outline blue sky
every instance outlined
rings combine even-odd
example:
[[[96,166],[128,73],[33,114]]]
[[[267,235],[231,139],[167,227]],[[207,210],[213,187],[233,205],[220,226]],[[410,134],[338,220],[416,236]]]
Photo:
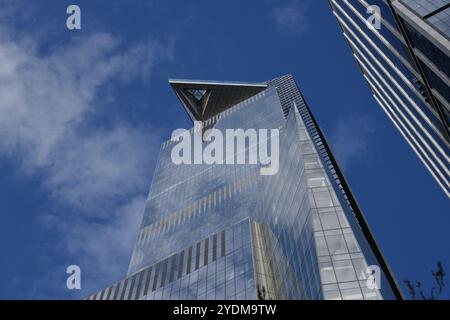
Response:
[[[189,127],[190,123],[167,82],[167,78],[184,78],[247,81],[263,81],[288,73],[293,74],[338,158],[354,192],[399,282],[406,278],[431,283],[430,271],[439,259],[450,268],[449,242],[450,206],[443,193],[372,98],[326,1],[154,1],[134,0],[44,1],[0,0],[0,214],[0,298],[81,298],[125,276],[160,144],[176,128]],[[66,30],[66,7],[74,2],[82,8],[82,31]],[[82,272],[82,290],[67,291],[65,268],[72,264],[80,265]]]

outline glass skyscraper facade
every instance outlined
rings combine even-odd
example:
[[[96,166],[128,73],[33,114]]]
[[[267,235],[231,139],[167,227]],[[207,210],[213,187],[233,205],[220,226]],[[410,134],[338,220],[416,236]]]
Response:
[[[450,119],[450,0],[328,0],[337,19],[370,88],[375,99],[448,197],[450,197],[450,137],[449,133]],[[381,19],[379,27],[373,22],[374,5],[380,9]]]
[[[268,163],[225,164],[209,163],[176,164],[172,157],[173,149],[186,135],[171,138],[162,144],[140,230],[134,249],[126,278],[90,296],[90,300],[163,299],[228,299],[232,300],[325,299],[398,299],[402,297],[395,280],[345,179],[337,164],[325,139],[291,75],[287,75],[261,83],[248,83],[178,80],[169,81],[195,126],[189,130],[189,139],[196,140],[205,150],[211,141],[209,129],[213,128],[223,132],[229,129],[240,129],[247,134],[252,130],[270,132],[258,140],[244,139],[244,149],[233,149],[233,156],[242,151],[246,157],[256,153],[262,145],[269,145],[268,153],[275,153],[273,141],[279,141],[279,169],[271,175],[261,175],[261,169]],[[191,155],[198,153],[194,147]]]

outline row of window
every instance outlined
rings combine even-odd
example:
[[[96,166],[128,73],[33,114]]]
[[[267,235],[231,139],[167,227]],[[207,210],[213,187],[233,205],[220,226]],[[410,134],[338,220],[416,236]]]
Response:
[[[319,299],[321,294],[320,285],[320,274],[314,249],[313,232],[310,219],[311,208],[307,198],[307,190],[314,186],[322,186],[326,183],[321,164],[302,119],[301,114],[292,109],[294,100],[299,112],[307,107],[306,106],[297,87],[294,80],[290,75],[282,78],[281,82],[275,81],[274,84],[278,87],[278,91],[288,123],[285,140],[287,144],[286,152],[290,155],[281,161],[280,167],[282,170],[276,180],[275,184],[265,190],[272,190],[268,199],[269,203],[275,201],[277,205],[270,214],[275,216],[274,222],[271,227],[276,239],[270,254],[276,274],[280,276],[276,291],[282,292],[283,298],[290,299]],[[317,169],[313,172],[320,172],[322,176],[306,175],[305,169]],[[303,164],[299,163],[299,159],[303,159]],[[281,217],[277,214],[285,212]]]
[[[221,231],[145,269],[140,271],[116,284],[91,296],[89,299],[94,300],[127,300],[139,299],[161,288],[189,275],[193,272],[201,270],[212,263],[216,263],[213,268],[207,271],[211,273],[217,274],[218,280],[220,279],[220,274],[225,274],[225,269],[228,271],[224,280],[228,280],[236,275],[241,275],[252,270],[252,266],[251,243],[249,225],[249,219],[245,220],[227,229]],[[195,274],[190,278],[189,282],[195,281],[199,276]],[[246,251],[247,258],[244,256],[243,251]]]
[[[404,69],[403,71],[409,80],[413,80],[417,86],[410,88],[414,94],[425,107],[427,114],[436,126],[440,129],[443,121],[438,112],[439,106],[435,106],[429,99],[424,89],[422,77],[406,58],[409,57],[409,49],[402,34],[395,28],[396,22],[389,22],[385,20],[387,7],[382,17],[383,28],[374,33],[372,40],[379,40],[386,45],[383,52],[387,54],[400,69]],[[408,34],[410,43],[414,48],[414,54],[418,61],[433,91],[437,90],[439,92],[433,92],[434,97],[442,104],[444,114],[446,109],[444,106],[448,104],[448,84],[449,68],[448,57],[434,44],[414,27],[405,20],[402,20],[405,30]],[[364,6],[362,10],[365,10],[368,5],[364,0],[358,0]],[[438,16],[446,13],[443,11],[436,15],[430,18],[436,20]],[[444,126],[449,124],[444,120]],[[450,6],[446,11],[450,13]],[[427,1],[427,5],[432,3]]]
[[[93,300],[111,300],[137,299],[148,294],[149,290],[154,292],[157,288],[164,287],[167,283],[171,283],[175,280],[187,275],[212,261],[216,261],[220,257],[226,256],[226,232],[223,230],[202,241],[198,242],[194,245],[157,263],[110,287],[90,297]]]
[[[340,206],[340,202],[337,198],[334,189],[330,187],[319,160],[315,155],[308,155],[305,161],[306,174],[308,182],[310,205],[316,208],[320,219],[316,223],[324,225],[325,231],[315,231],[316,249],[320,264],[319,268],[324,299],[380,299],[380,293],[375,290],[368,290],[364,286],[349,287],[349,283],[358,279],[365,279],[366,263],[356,239]],[[347,203],[348,207],[353,211],[352,205],[348,199],[345,189],[340,180],[331,158],[306,105],[299,104],[295,96],[291,96],[299,106],[298,110],[310,136],[328,171],[333,178]],[[300,137],[304,140],[310,139],[299,123]],[[314,281],[310,280],[309,286],[314,288]],[[313,277],[315,273],[311,272],[309,276]],[[301,267],[308,268],[308,264]],[[311,296],[316,297],[312,291]],[[339,287],[337,289],[331,286]]]
[[[205,265],[200,265],[199,269],[195,269],[188,274],[168,285],[148,294],[146,299],[234,299],[238,298],[245,299],[255,299],[255,294],[254,275],[253,271],[252,246],[249,229],[249,219],[246,219],[226,230],[226,246],[225,255],[221,256]]]
[[[246,192],[257,184],[261,176],[257,173],[253,173],[242,179],[231,184],[226,185],[195,201],[187,205],[157,222],[156,222],[141,229],[138,238],[138,245],[144,244],[153,239],[154,239],[191,219],[216,207],[221,205],[224,202],[231,199],[236,195]]]
[[[382,34],[384,27],[381,31],[373,30],[374,36],[363,31],[365,22],[360,13],[355,13],[358,19],[354,19],[349,15],[356,10],[349,2],[344,2],[348,8],[344,9],[333,0],[334,5],[340,10],[334,13],[345,31],[345,35],[355,53],[355,57],[360,65],[377,101],[401,133],[444,191],[449,194],[450,183],[445,162],[448,157],[446,152],[445,137],[442,131],[442,124],[440,120],[436,122],[438,118],[430,112],[435,110],[429,106],[433,105],[430,100],[426,103],[427,96],[426,92],[420,93],[414,84],[411,75],[400,61],[397,65],[398,60],[392,48],[398,39],[387,41]]]

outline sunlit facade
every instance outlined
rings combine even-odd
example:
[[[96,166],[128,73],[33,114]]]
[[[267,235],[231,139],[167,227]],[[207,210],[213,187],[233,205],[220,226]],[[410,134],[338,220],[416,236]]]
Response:
[[[334,14],[372,92],[375,99],[447,196],[450,197],[450,35],[450,0],[329,0]],[[374,10],[377,6],[380,10],[381,20],[379,24],[374,23]]]
[[[261,175],[262,164],[174,164],[170,154],[180,139],[171,139],[162,144],[139,234],[134,249],[126,278],[88,298],[95,300],[131,300],[178,299],[186,300],[223,299],[229,300],[372,299],[399,299],[401,294],[385,260],[323,136],[291,75],[287,75],[262,83],[247,83],[177,80],[169,81],[189,116],[196,124],[190,131],[194,137],[196,133],[207,136],[207,129],[279,129],[279,170],[273,175]],[[368,266],[374,266],[380,281],[376,287],[370,286]],[[249,143],[244,146],[246,153],[275,138],[272,134],[256,145]],[[203,139],[199,142],[206,147],[208,141]]]

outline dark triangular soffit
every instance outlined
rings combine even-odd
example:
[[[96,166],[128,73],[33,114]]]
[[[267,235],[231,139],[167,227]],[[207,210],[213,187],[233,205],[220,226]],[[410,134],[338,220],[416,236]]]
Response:
[[[256,94],[266,89],[267,85],[263,83],[248,83],[226,82],[206,81],[184,80],[176,80],[174,79],[169,81],[186,110],[193,121],[204,121],[247,99]]]

